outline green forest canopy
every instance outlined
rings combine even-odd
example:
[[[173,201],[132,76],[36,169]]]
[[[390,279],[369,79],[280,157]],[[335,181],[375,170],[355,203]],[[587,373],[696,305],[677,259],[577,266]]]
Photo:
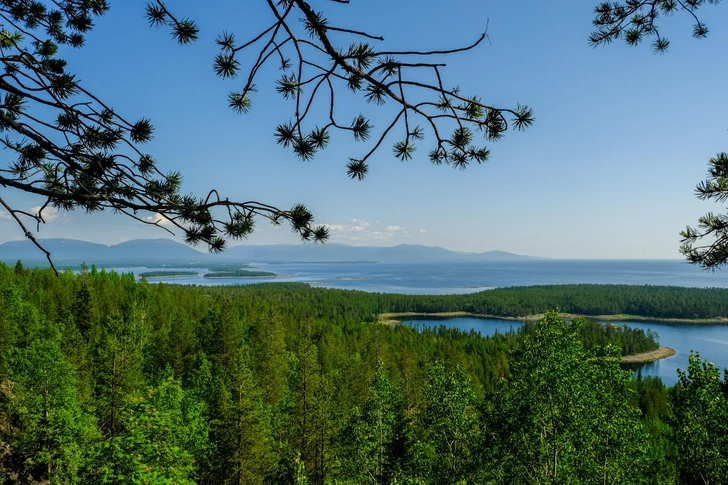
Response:
[[[0,265],[0,476],[10,481],[80,484],[137,482],[142,483],[318,484],[335,483],[524,483],[539,480],[579,483],[669,483],[694,483],[697,472],[718,484],[727,475],[728,425],[728,378],[721,379],[718,369],[694,356],[675,387],[667,390],[658,379],[632,380],[618,365],[619,344],[654,346],[649,336],[576,320],[565,324],[551,311],[540,324],[491,338],[444,328],[419,331],[408,326],[383,326],[371,318],[385,301],[394,309],[410,299],[284,283],[233,287],[190,287],[136,282],[133,276],[92,270],[78,274]],[[632,287],[633,292],[651,292],[652,288]],[[557,467],[550,458],[554,452],[561,457]]]

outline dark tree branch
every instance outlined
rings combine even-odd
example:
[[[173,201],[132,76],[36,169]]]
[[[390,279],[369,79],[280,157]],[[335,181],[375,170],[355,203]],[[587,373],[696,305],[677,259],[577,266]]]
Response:
[[[474,132],[482,132],[489,141],[499,140],[510,126],[505,114],[513,116],[513,126],[520,130],[533,124],[533,112],[523,105],[513,109],[487,105],[474,96],[463,96],[457,88],[448,89],[444,87],[439,69],[445,67],[445,63],[422,61],[423,57],[454,55],[474,49],[488,38],[487,29],[472,43],[463,47],[425,51],[407,50],[376,50],[372,45],[356,40],[346,48],[336,47],[330,35],[348,36],[383,41],[381,36],[330,24],[322,12],[316,12],[310,4],[302,0],[288,0],[277,2],[266,0],[275,22],[241,47],[236,46],[233,35],[226,32],[218,37],[222,52],[217,58],[216,72],[224,77],[233,77],[241,67],[235,55],[266,37],[268,41],[258,52],[257,58],[249,69],[246,83],[240,92],[231,94],[231,107],[241,113],[249,112],[252,102],[252,93],[261,69],[273,52],[269,47],[275,45],[284,73],[277,82],[277,92],[295,102],[291,121],[277,126],[276,137],[280,144],[291,149],[300,160],[310,160],[328,144],[330,129],[352,132],[356,141],[368,141],[372,136],[374,128],[367,117],[359,114],[352,124],[339,122],[334,115],[335,92],[343,88],[362,94],[366,102],[377,105],[393,102],[404,110],[395,118],[403,122],[404,142],[395,142],[394,151],[396,157],[409,159],[414,151],[414,140],[422,140],[424,132],[420,128],[410,129],[416,117],[422,117],[435,137],[436,147],[428,157],[435,163],[445,163],[463,169],[472,161],[481,163],[487,160],[490,151],[474,145]],[[363,157],[352,157],[347,165],[349,176],[362,180],[368,171],[367,161],[380,146],[385,135],[397,126],[386,126],[373,142],[374,149],[367,151]],[[327,122],[312,123],[308,118],[316,116],[320,89],[325,81],[330,91],[320,103],[329,103]],[[432,101],[412,103],[407,100],[428,96],[428,91],[436,96]],[[431,84],[421,80],[428,71],[437,79]],[[440,132],[453,129],[451,138],[441,138]],[[289,54],[297,61],[294,68],[285,60]],[[289,21],[297,12],[301,16],[300,24]],[[351,161],[355,161],[359,171],[353,170]],[[286,55],[284,49],[286,44],[290,52]]]
[[[51,267],[56,274],[59,274],[55,267],[51,258],[51,253],[44,248],[37,240],[33,234],[29,231],[18,216],[17,214],[21,213],[32,218],[36,219],[39,223],[43,221],[41,216],[42,208],[38,215],[32,215],[22,211],[14,210],[0,197],[0,204],[7,210],[9,214],[21,228],[25,237],[31,241],[36,247],[44,253]]]
[[[645,38],[654,37],[651,47],[655,53],[665,53],[669,47],[670,41],[660,34],[660,29],[656,22],[660,15],[668,16],[680,12],[687,12],[694,22],[692,37],[699,38],[707,37],[708,27],[699,19],[695,11],[706,4],[717,4],[721,0],[626,0],[624,1],[606,1],[596,5],[593,23],[597,30],[590,35],[589,42],[594,46],[609,44],[616,40],[622,39],[629,45],[637,45]]]
[[[182,174],[160,172],[154,159],[140,148],[154,136],[150,120],[128,121],[79,84],[57,53],[59,45],[82,46],[95,18],[109,10],[105,0],[52,0],[50,9],[39,0],[5,0],[0,8],[4,30],[0,29],[0,57],[4,68],[0,77],[0,144],[16,157],[0,169],[0,187],[44,197],[41,212],[35,215],[18,208],[7,208],[26,234],[23,217],[43,223],[42,211],[51,206],[61,211],[79,209],[90,213],[109,209],[146,224],[161,226],[160,221],[183,232],[188,244],[206,243],[210,252],[224,249],[226,240],[247,237],[254,229],[253,217],[265,217],[275,224],[285,219],[304,241],[324,242],[329,234],[324,227],[316,226],[309,210],[300,203],[288,211],[254,201],[234,202],[212,190],[203,198],[181,195]],[[241,69],[239,54],[250,49],[258,49],[240,91],[228,94],[229,107],[240,113],[249,112],[263,68],[272,58],[284,72],[275,84],[279,93],[295,103],[291,120],[276,127],[276,140],[302,160],[309,160],[328,146],[331,129],[351,133],[356,141],[371,142],[363,157],[351,158],[346,168],[353,178],[363,179],[368,171],[367,161],[394,129],[403,128],[403,141],[394,143],[394,154],[401,159],[410,159],[424,131],[415,123],[420,117],[436,139],[429,160],[463,168],[471,162],[485,162],[490,152],[474,145],[474,132],[481,132],[491,141],[499,139],[509,126],[506,115],[514,117],[511,122],[518,130],[533,124],[533,114],[527,107],[499,108],[444,87],[440,71],[446,64],[426,57],[447,56],[472,50],[488,38],[487,31],[465,47],[427,51],[376,49],[366,41],[384,41],[381,36],[339,25],[332,25],[305,0],[266,0],[273,21],[241,46],[236,45],[234,35],[225,31],[215,39],[221,50],[214,60],[215,72],[223,78],[235,78]],[[351,122],[339,120],[334,105],[342,88],[359,94],[372,106],[394,103],[398,108],[391,122],[377,133],[368,118],[360,113]],[[173,13],[163,0],[150,0],[145,7],[150,25],[168,27],[177,43],[186,44],[197,40],[200,31],[193,20]],[[332,37],[355,40],[346,47],[336,46]],[[430,84],[423,80],[428,72],[436,80]],[[141,214],[158,214],[152,222]],[[311,119],[324,112],[320,124]],[[326,109],[317,110],[319,99]],[[452,129],[450,138],[440,135]],[[332,0],[347,5],[349,0]]]

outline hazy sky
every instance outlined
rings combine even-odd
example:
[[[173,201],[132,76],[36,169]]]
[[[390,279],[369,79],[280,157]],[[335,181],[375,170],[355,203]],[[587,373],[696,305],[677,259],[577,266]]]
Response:
[[[84,49],[63,54],[83,85],[128,119],[151,118],[156,128],[154,140],[146,147],[164,170],[180,170],[185,178],[183,192],[201,194],[214,187],[231,199],[256,200],[287,208],[300,201],[310,207],[319,222],[331,225],[331,241],[362,245],[425,244],[466,251],[504,250],[517,253],[562,258],[678,258],[679,231],[707,211],[726,210],[720,205],[697,201],[693,194],[695,184],[705,176],[708,158],[728,149],[727,92],[728,5],[704,6],[701,15],[711,30],[707,39],[693,40],[691,21],[683,14],[659,21],[672,45],[667,55],[653,55],[647,43],[634,49],[619,43],[593,50],[587,43],[595,1],[493,0],[353,0],[349,6],[321,0],[311,4],[346,26],[383,36],[391,49],[451,48],[470,43],[488,26],[491,43],[449,59],[443,81],[496,106],[513,107],[520,102],[534,107],[537,123],[525,132],[509,132],[501,142],[487,144],[493,153],[490,162],[461,171],[428,163],[432,135],[419,144],[413,160],[402,163],[393,158],[390,145],[401,137],[391,136],[372,160],[368,177],[361,183],[346,176],[346,161],[369,150],[344,135],[332,136],[332,145],[311,162],[302,162],[274,142],[275,124],[290,119],[291,107],[274,90],[275,71],[260,80],[251,113],[239,116],[227,108],[227,92],[243,87],[243,79],[221,80],[212,71],[216,35],[226,29],[243,42],[272,20],[263,0],[229,2],[167,1],[173,12],[196,19],[201,27],[201,40],[187,47],[174,44],[167,29],[149,28],[143,15],[144,1],[113,2],[110,12],[98,22]],[[71,237],[109,244],[129,239],[165,237],[167,233],[120,216],[72,213],[53,216],[40,231],[40,238]],[[294,243],[298,240],[288,227],[273,228],[261,220],[248,244]],[[387,112],[363,103],[336,107],[350,119],[360,111],[371,117],[375,126],[385,126]],[[22,233],[0,212],[0,242],[22,238]],[[42,201],[0,189],[3,197],[26,209],[38,206]],[[351,41],[340,36],[343,48]]]

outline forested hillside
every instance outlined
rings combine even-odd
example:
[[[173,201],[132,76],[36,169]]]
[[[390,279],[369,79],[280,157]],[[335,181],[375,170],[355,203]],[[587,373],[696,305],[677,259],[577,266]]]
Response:
[[[343,311],[364,320],[373,320],[378,313],[397,312],[415,312],[428,313],[461,311],[507,317],[518,317],[541,314],[550,309],[557,309],[562,312],[589,316],[626,314],[654,318],[671,318],[688,320],[702,318],[728,318],[728,288],[695,288],[660,286],[603,285],[584,284],[500,288],[469,294],[453,295],[420,295],[384,294],[315,288],[303,283],[275,283],[270,285],[253,285],[245,287],[228,286],[211,289],[214,294],[226,296],[252,296],[264,294],[276,294],[273,288],[297,289],[295,301],[285,298],[278,303],[294,309],[299,303],[319,309],[321,317],[334,318]]]
[[[387,327],[376,322],[375,315],[383,310],[405,310],[404,305],[438,301],[429,297],[403,297],[275,284],[234,287],[189,287],[135,282],[134,276],[90,270],[78,275],[0,265],[0,483],[143,484],[523,483],[695,483],[691,474],[699,470],[718,484],[727,475],[728,405],[717,370],[695,359],[677,387],[668,392],[656,378],[634,382],[619,368],[615,343],[638,351],[656,346],[645,333],[583,322],[561,323],[552,312],[538,325],[525,325],[523,331],[487,338],[446,329],[420,331],[404,326]]]
[[[607,315],[626,314],[646,317],[686,319],[728,317],[728,288],[694,288],[658,286],[605,285],[579,284],[575,285],[558,285],[500,288],[476,293],[461,295],[435,295],[431,296],[381,295],[375,299],[381,311],[404,312],[436,312],[463,311],[502,316],[525,316],[544,313],[547,309],[558,309],[562,312],[584,315]]]

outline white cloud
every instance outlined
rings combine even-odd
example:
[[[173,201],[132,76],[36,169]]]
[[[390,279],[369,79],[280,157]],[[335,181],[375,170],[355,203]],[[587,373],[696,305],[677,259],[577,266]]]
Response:
[[[0,211],[0,219],[11,219],[11,215],[9,213],[2,211]]]
[[[57,209],[51,206],[47,206],[42,210],[42,214],[38,214],[41,210],[41,206],[35,206],[30,209],[29,213],[41,215],[44,220],[48,222],[55,220],[61,217],[66,216]]]
[[[168,226],[173,224],[170,220],[158,213],[156,213],[152,216],[149,216],[144,219],[152,224],[156,224],[162,226]]]
[[[426,229],[420,229],[419,232],[420,234],[424,234],[428,232],[427,231]]]
[[[367,222],[354,219],[350,222],[354,223],[353,225],[345,224],[324,224],[330,231],[340,233],[363,232],[367,230],[367,228],[371,226],[371,224]]]
[[[323,224],[323,226],[327,228],[329,231],[334,232],[343,232],[345,226],[340,224]]]
[[[332,240],[346,243],[365,244],[369,242],[377,242],[393,241],[402,237],[407,238],[411,237],[408,232],[406,226],[392,225],[381,228],[378,221],[374,224],[358,219],[350,219],[348,223],[340,224],[324,224],[329,230],[331,234]]]
[[[360,232],[366,230],[371,224],[364,222],[360,222],[359,224],[352,227],[351,226],[351,231],[358,232]]]

